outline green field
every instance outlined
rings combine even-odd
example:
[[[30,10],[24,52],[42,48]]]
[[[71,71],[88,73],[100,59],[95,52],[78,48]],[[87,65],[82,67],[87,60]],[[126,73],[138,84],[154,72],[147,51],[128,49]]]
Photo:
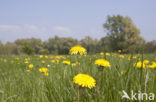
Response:
[[[77,55],[49,56],[51,55],[41,57],[36,55],[37,56],[1,56],[0,59],[0,102],[77,102],[78,100],[82,102],[134,102],[134,100],[122,99],[122,95],[123,95],[122,91],[124,90],[130,95],[132,90],[137,93],[149,93],[154,93],[156,96],[156,69],[147,67],[153,63],[151,62],[156,62],[156,58],[155,55],[124,55],[124,58],[118,54],[103,55],[97,54],[98,55],[75,56]],[[90,89],[86,87],[81,87],[74,83],[73,82],[73,77],[78,74],[78,68],[80,73],[88,74],[93,77],[96,81],[96,86]],[[111,68],[105,68],[101,71],[98,70],[98,66],[94,64],[95,60],[103,58],[110,62]],[[149,61],[144,68],[137,68],[136,64],[139,60],[141,61],[145,60]],[[38,70],[43,67],[45,67],[49,70],[47,71],[48,75],[45,75]],[[62,63],[64,61],[70,61],[70,64],[66,64]],[[142,102],[149,102],[145,100],[147,98],[145,96]],[[29,68],[29,64],[33,64],[33,68]],[[81,64],[76,64],[77,61]],[[45,63],[42,62],[45,61]]]

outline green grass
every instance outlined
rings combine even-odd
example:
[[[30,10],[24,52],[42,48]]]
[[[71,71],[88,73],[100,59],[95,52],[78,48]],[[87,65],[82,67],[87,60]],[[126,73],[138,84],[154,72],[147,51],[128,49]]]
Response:
[[[65,56],[64,55],[65,59],[59,59],[59,64],[51,63],[51,60],[56,57],[50,58],[51,57],[45,58],[39,58],[39,56],[5,56],[1,56],[0,59],[0,102],[77,102],[78,98],[77,92],[79,87],[73,83],[73,78],[77,73],[77,66],[74,66],[62,64],[62,60],[68,60],[72,62],[76,62],[76,56]],[[79,58],[80,66],[79,64],[80,73],[84,73],[89,75],[93,77],[97,82],[99,79],[99,74],[98,69],[94,62],[96,59],[103,58],[107,59],[111,64],[111,68],[105,68],[102,72],[101,81],[100,94],[101,96],[98,95],[97,90],[97,86],[91,89],[87,88],[79,88],[82,94],[81,96],[82,102],[133,102],[132,100],[122,99],[122,90],[125,90],[129,95],[132,90],[138,93],[138,91],[150,93],[154,93],[156,96],[156,69],[150,69],[142,70],[137,68],[133,64],[137,62],[137,59],[128,60],[128,55],[125,55],[125,58],[120,58],[117,54],[116,56],[86,55],[88,56],[83,56]],[[49,71],[48,70],[49,76],[45,76],[37,70],[42,67],[47,67]],[[29,69],[27,64],[25,64],[25,58],[30,58],[29,63],[34,65],[34,68],[31,69],[31,72],[26,72],[27,69]],[[154,55],[144,55],[144,59],[150,60],[150,62],[154,61],[155,57]],[[44,64],[40,63],[43,59],[46,63]],[[124,71],[123,76],[120,72]],[[17,61],[17,57],[20,59]],[[51,65],[48,68],[47,65]]]

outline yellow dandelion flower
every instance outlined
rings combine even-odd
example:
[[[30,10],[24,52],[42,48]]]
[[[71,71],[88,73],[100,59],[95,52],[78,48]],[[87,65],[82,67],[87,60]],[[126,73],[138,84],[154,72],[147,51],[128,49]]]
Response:
[[[41,72],[46,73],[48,70],[46,67],[43,67],[38,70]]]
[[[124,58],[125,56],[124,55],[120,55],[120,58]]]
[[[72,66],[76,66],[76,63],[72,63]]]
[[[26,61],[23,63],[27,64],[30,62]]]
[[[72,63],[72,66],[80,65],[80,63],[78,62],[74,62],[76,63]]]
[[[128,57],[128,60],[131,60],[131,57]]]
[[[42,61],[42,64],[45,64],[45,61]]]
[[[94,64],[96,64],[103,67],[110,67],[111,66],[109,62],[107,60],[103,59],[99,59],[95,60]]]
[[[55,63],[55,60],[51,60],[52,63]]]
[[[106,53],[107,56],[110,56],[110,53]]]
[[[121,71],[121,75],[125,74],[125,71]]]
[[[145,63],[143,63],[140,61],[136,63],[136,65],[139,69],[140,68],[143,66],[144,70],[146,67]]]
[[[119,53],[121,53],[121,50],[118,50]]]
[[[30,70],[25,70],[28,72],[30,72]]]
[[[101,51],[100,55],[104,55],[103,51],[102,53]]]
[[[33,64],[29,64],[29,68],[33,68]]]
[[[80,62],[76,62],[76,65],[80,65]]]
[[[61,63],[69,65],[70,63],[70,61],[64,61]]]
[[[149,60],[144,60],[143,63],[148,64],[149,62]]]
[[[156,68],[156,62],[152,62],[152,64],[147,66],[149,67],[147,68]]]
[[[43,55],[40,55],[40,58],[43,58]]]
[[[45,56],[45,58],[48,58],[48,56]]]
[[[46,72],[43,74],[46,76],[50,75]]]
[[[87,87],[91,89],[91,88],[95,87],[96,82],[95,79],[90,76],[86,74],[80,74],[76,75],[73,79],[74,83],[79,85],[83,87]]]
[[[82,55],[86,55],[87,53],[86,49],[79,45],[77,45],[71,48],[69,53],[72,55],[77,55],[78,54]]]

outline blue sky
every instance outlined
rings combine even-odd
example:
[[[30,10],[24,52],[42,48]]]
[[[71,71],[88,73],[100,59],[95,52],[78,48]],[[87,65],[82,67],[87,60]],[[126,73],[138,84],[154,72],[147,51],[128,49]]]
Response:
[[[100,38],[106,36],[106,34],[102,26],[102,24],[106,22],[107,15],[114,15],[119,14],[125,16],[130,16],[135,24],[141,31],[141,37],[142,35],[146,41],[156,40],[156,12],[155,14],[156,8],[156,0],[0,0],[0,39],[2,42],[13,41],[19,38],[28,38],[32,37],[41,38],[42,40],[46,40],[50,37],[57,35],[61,37],[71,37],[75,38],[80,39],[84,38],[86,36],[90,36],[94,38]]]

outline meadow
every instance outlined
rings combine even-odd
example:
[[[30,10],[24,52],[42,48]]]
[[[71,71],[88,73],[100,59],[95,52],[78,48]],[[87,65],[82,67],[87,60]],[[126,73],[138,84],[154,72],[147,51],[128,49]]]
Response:
[[[132,90],[137,93],[154,93],[156,96],[156,66],[155,64],[156,60],[156,56],[153,54],[145,54],[143,55],[139,54],[131,55],[127,54],[123,54],[119,53],[103,53],[92,55],[60,55],[56,56],[52,55],[45,55],[23,56],[1,56],[0,59],[0,102],[78,102],[76,101],[83,102],[134,102],[134,100],[122,99],[123,91],[124,90],[130,95]],[[87,87],[83,87],[73,82],[73,78],[80,73],[86,74],[92,77],[95,81],[95,87],[94,84],[91,88]],[[105,59],[110,63],[110,67],[102,67],[102,71],[100,66],[94,63],[98,59]],[[151,101],[148,99],[147,101],[145,96],[142,102],[146,102]],[[138,95],[137,100],[138,102]]]

